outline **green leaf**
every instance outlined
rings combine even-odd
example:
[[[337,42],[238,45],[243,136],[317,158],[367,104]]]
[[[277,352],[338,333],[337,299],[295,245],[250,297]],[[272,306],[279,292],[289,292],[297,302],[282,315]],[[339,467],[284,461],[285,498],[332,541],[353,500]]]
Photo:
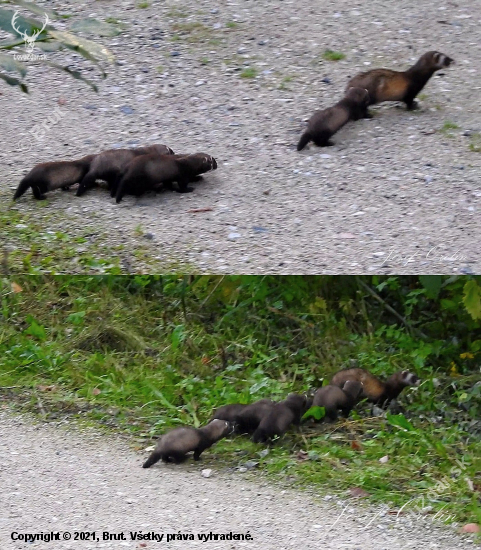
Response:
[[[171,338],[172,344],[172,349],[175,350],[179,347],[180,343],[185,339],[184,325],[177,325],[172,332]]]
[[[442,286],[443,281],[443,277],[440,275],[420,275],[419,278],[422,285],[425,288],[427,296],[432,299],[436,299],[438,296]]]
[[[103,22],[93,18],[87,18],[76,22],[72,25],[71,30],[77,32],[83,32],[87,34],[92,34],[105,37],[111,37],[119,35],[121,33],[121,29],[117,26],[110,23]]]
[[[303,416],[302,415],[302,420],[313,417],[314,419],[318,421],[325,417],[325,407],[314,406],[310,408],[309,408]]]
[[[19,14],[18,13],[16,20],[16,27],[20,29],[30,35],[36,30],[43,28],[43,22],[31,18],[27,18]],[[12,26],[12,19],[15,13],[16,12],[6,9],[0,8],[0,29],[17,36],[21,36]]]
[[[105,47],[92,41],[76,36],[68,32],[62,31],[49,30],[49,35],[64,44],[68,48],[78,52],[79,54],[97,64],[98,64],[99,60],[104,60],[110,63],[114,62],[114,55]]]
[[[3,73],[0,73],[0,79],[4,80],[7,84],[14,86],[16,85],[19,86],[24,93],[29,93],[27,86],[19,80],[17,78],[11,77]]]
[[[395,415],[390,414],[388,413],[386,417],[387,421],[392,425],[398,427],[407,431],[416,431],[413,425],[407,420],[403,414]]]
[[[27,315],[27,320],[30,324],[28,328],[23,333],[31,335],[41,340],[46,340],[46,333],[44,327],[38,323],[31,315]]]
[[[59,15],[58,13],[53,10],[47,9],[44,7],[37,6],[35,3],[22,0],[14,0],[14,4],[25,8],[32,12],[42,16],[46,14],[51,18],[66,18],[66,16]]]
[[[0,54],[0,66],[6,70],[12,72],[16,71],[23,77],[27,74],[27,70],[24,64],[17,61],[10,55]]]
[[[68,73],[74,78],[82,81],[89,85],[95,92],[98,92],[98,88],[95,83],[90,80],[83,77],[79,71],[73,70],[66,66],[63,66],[53,62],[44,60],[42,62],[52,67],[63,71]]]
[[[79,311],[81,312],[76,312],[71,314],[67,316],[67,321],[72,323],[73,324],[77,325],[82,324],[86,313],[85,311]]]
[[[475,320],[481,319],[481,289],[475,280],[470,280],[465,283],[463,291],[464,291],[463,302],[465,306],[467,311],[471,316]]]

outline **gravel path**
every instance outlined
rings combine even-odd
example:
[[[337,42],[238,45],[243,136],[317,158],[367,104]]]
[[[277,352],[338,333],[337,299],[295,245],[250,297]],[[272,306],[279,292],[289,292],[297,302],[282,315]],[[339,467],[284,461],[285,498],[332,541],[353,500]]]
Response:
[[[244,479],[242,474],[222,473],[214,470],[210,478],[201,477],[201,468],[209,468],[209,454],[216,451],[206,452],[199,466],[190,462],[180,466],[157,465],[148,470],[142,470],[141,465],[144,458],[131,452],[120,438],[111,438],[92,433],[80,433],[62,421],[62,428],[40,423],[35,425],[28,417],[13,416],[4,409],[0,414],[0,483],[1,489],[0,548],[53,548],[57,550],[101,548],[157,548],[160,543],[153,541],[135,542],[130,539],[130,531],[178,534],[221,533],[249,533],[254,541],[230,542],[171,541],[168,545],[164,539],[160,544],[176,548],[206,547],[216,549],[254,548],[265,550],[294,548],[336,550],[407,550],[416,549],[457,550],[472,549],[476,546],[471,540],[457,536],[452,529],[405,517],[395,523],[392,517],[376,517],[377,510],[350,505],[338,522],[344,506],[323,501],[301,493],[274,488],[263,482]],[[10,533],[46,533],[51,532],[95,532],[102,540],[104,531],[114,534],[125,533],[125,540],[95,542],[79,541],[41,542],[12,542]]]
[[[29,97],[3,84],[0,97],[2,146],[0,169],[0,199],[6,204],[21,177],[37,162],[74,157],[121,145],[167,143],[177,152],[205,151],[217,157],[220,168],[195,186],[195,192],[184,196],[169,192],[126,199],[118,206],[100,188],[79,199],[72,193],[51,193],[44,208],[27,196],[16,205],[35,220],[54,215],[59,224],[75,228],[91,223],[109,232],[108,245],[123,243],[134,248],[138,232],[148,233],[151,258],[188,264],[198,271],[221,273],[381,273],[481,272],[479,249],[481,234],[481,154],[468,150],[481,128],[481,21],[478,1],[446,2],[372,0],[368,2],[298,0],[227,2],[192,1],[157,3],[146,9],[136,8],[134,1],[114,1],[55,3],[76,14],[72,21],[91,15],[101,18],[114,17],[126,23],[126,31],[117,37],[100,39],[118,58],[98,94],[64,74],[31,65],[28,80],[32,92]],[[350,75],[374,67],[406,68],[428,49],[439,49],[455,59],[456,64],[427,83],[419,112],[408,112],[392,103],[375,107],[375,118],[346,126],[335,138],[335,147],[294,151],[305,121],[315,110],[337,102]],[[56,108],[63,113],[59,122],[50,125],[44,139],[28,147],[30,124],[45,121]],[[336,63],[321,58],[326,49],[343,52],[347,58]],[[74,55],[66,54],[73,68],[90,66]],[[255,68],[257,78],[241,78],[242,69]],[[439,131],[447,121],[458,127],[444,132]],[[94,79],[99,72],[94,68],[85,74]],[[213,210],[191,214],[196,207]],[[141,268],[133,256],[133,271]]]

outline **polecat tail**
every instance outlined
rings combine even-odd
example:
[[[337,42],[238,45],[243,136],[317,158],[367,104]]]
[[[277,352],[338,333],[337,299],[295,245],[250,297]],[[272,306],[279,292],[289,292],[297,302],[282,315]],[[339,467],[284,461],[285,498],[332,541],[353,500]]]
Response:
[[[311,137],[308,131],[305,131],[302,135],[299,141],[297,146],[297,150],[300,151],[311,141]]]
[[[148,468],[157,462],[161,459],[161,454],[159,451],[155,450],[152,453],[143,465],[142,467],[144,468]]]
[[[24,177],[21,181],[17,188],[13,197],[13,201],[17,199],[25,193],[31,186],[31,180],[26,177]]]

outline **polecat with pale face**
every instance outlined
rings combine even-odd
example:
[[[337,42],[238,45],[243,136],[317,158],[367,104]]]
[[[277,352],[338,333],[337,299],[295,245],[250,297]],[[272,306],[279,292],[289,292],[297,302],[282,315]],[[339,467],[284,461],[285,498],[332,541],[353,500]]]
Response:
[[[353,87],[366,89],[369,94],[369,104],[374,104],[386,101],[403,101],[409,110],[415,107],[414,99],[435,72],[449,66],[453,63],[453,59],[442,53],[435,51],[429,51],[422,55],[416,63],[406,71],[396,71],[388,69],[375,69],[358,74],[349,81],[346,91]]]

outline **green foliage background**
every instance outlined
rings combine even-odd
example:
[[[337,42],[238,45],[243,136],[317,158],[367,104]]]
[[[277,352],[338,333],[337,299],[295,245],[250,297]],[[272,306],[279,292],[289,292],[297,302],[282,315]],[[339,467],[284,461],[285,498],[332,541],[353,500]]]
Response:
[[[421,387],[402,392],[403,413],[371,418],[369,406],[361,404],[348,420],[332,425],[307,423],[300,433],[292,432],[265,454],[245,437],[219,443],[203,460],[233,468],[254,457],[260,470],[292,483],[319,487],[319,492],[363,487],[372,500],[386,502],[396,508],[429,496],[434,511],[449,508],[449,518],[480,521],[481,449],[479,438],[481,431],[481,285],[478,277],[442,276],[409,277],[351,276],[290,277],[258,276],[95,276],[91,277],[18,277],[1,280],[0,398],[52,419],[72,415],[118,430],[127,431],[144,441],[173,426],[185,423],[197,426],[208,420],[214,408],[230,402],[247,403],[266,396],[281,400],[289,391],[303,391],[321,386],[338,369],[352,365],[361,366],[381,377],[405,368],[418,374],[423,380]],[[391,458],[384,465],[378,460],[387,454]]]

